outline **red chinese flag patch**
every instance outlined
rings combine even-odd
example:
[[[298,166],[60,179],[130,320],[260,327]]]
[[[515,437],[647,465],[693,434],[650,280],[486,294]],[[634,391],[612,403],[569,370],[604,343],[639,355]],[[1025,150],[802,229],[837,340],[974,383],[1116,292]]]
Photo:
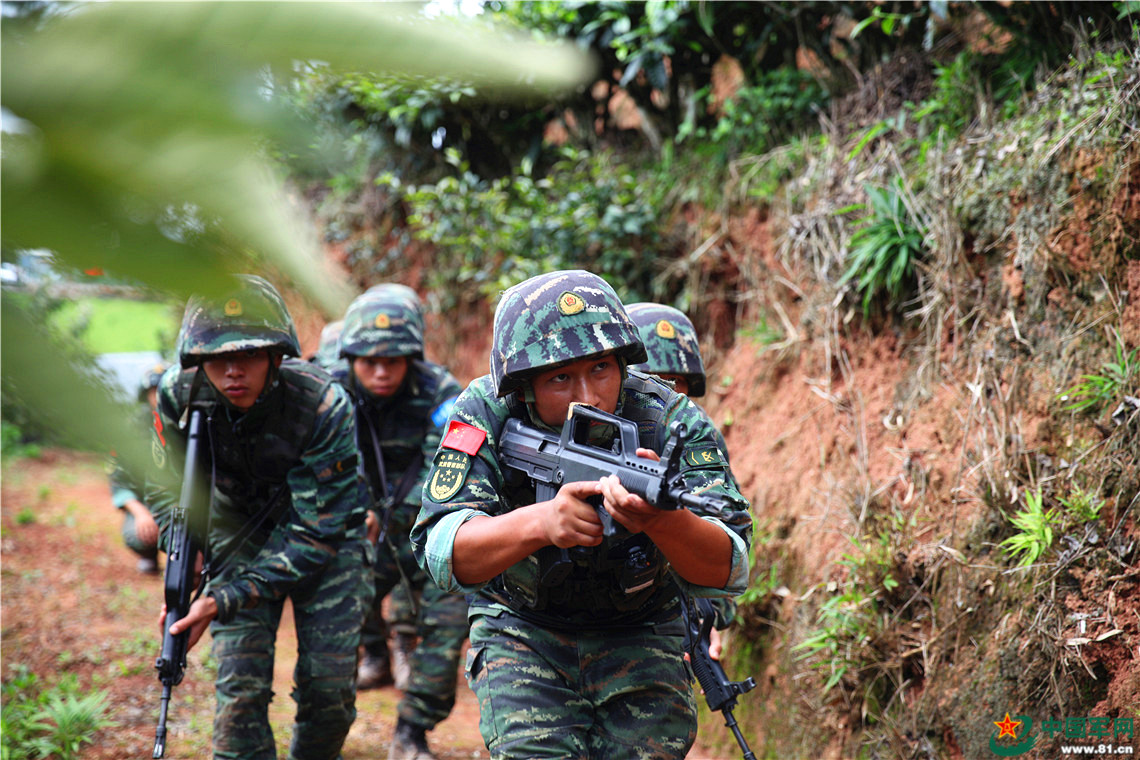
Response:
[[[163,433],[164,425],[157,410],[153,412],[154,420],[154,427],[158,438],[162,446],[165,447],[166,443]]]
[[[478,451],[486,437],[486,432],[475,427],[454,419],[450,424],[447,432],[441,443],[442,447],[463,452],[473,457]]]

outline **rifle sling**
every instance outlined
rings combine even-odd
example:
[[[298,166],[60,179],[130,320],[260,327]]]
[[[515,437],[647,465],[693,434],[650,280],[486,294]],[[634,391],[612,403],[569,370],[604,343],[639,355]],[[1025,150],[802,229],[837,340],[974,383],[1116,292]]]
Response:
[[[422,449],[405,471],[394,493],[389,495],[387,485],[387,474],[383,459],[383,453],[377,432],[363,409],[363,403],[357,402],[357,415],[358,427],[361,421],[368,430],[380,482],[382,501],[381,530],[379,539],[385,542],[391,552],[400,576],[400,582],[412,606],[413,615],[419,616],[419,604],[413,590],[412,584],[399,560],[399,553],[390,536],[389,525],[392,511],[407,495],[416,479],[423,460]]]

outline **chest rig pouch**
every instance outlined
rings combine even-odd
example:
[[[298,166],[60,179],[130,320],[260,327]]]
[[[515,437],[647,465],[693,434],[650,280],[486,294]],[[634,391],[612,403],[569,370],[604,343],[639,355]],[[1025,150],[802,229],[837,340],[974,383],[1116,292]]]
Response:
[[[274,496],[282,489],[287,489],[287,476],[300,460],[313,427],[328,381],[309,373],[297,362],[286,360],[279,369],[277,384],[251,410],[234,417],[209,384],[193,380],[194,369],[185,370],[178,392],[178,403],[184,410],[192,401],[211,406],[208,436],[212,473],[217,496],[212,522],[223,534],[236,532],[267,502],[274,499],[276,507],[256,535],[249,537],[255,544],[263,542],[289,504],[289,497]]]
[[[538,618],[551,625],[571,623],[599,626],[632,622],[654,612],[668,600],[662,592],[669,565],[657,546],[645,534],[632,534],[618,524],[616,534],[606,537],[597,547],[544,547],[506,570],[488,586],[490,594],[526,617]],[[665,406],[656,386],[631,374],[625,385],[627,402],[620,416],[638,422],[639,443],[642,447],[660,450]],[[535,484],[522,473],[508,469],[505,473],[504,491],[510,505],[523,505],[554,497],[554,492],[537,494]],[[590,498],[590,503],[600,505],[603,497]],[[633,396],[638,403],[628,403]]]

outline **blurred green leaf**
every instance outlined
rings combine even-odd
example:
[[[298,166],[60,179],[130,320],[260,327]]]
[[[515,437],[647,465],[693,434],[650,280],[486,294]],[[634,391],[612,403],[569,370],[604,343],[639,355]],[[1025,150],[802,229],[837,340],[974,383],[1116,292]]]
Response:
[[[312,140],[274,94],[288,85],[294,67],[314,61],[347,70],[418,76],[447,76],[480,86],[483,93],[502,96],[539,92],[580,84],[592,69],[585,55],[564,44],[544,44],[499,32],[481,21],[423,18],[420,4],[392,3],[96,3],[66,6],[33,18],[6,15],[0,49],[0,87],[5,125],[0,216],[3,249],[48,248],[60,264],[82,270],[98,267],[120,280],[133,281],[183,300],[192,292],[219,293],[229,272],[274,268],[330,315],[341,313],[353,294],[345,279],[324,266],[317,237],[306,212],[289,202],[268,158],[272,151]],[[5,388],[85,446],[126,448],[134,436],[113,421],[129,418],[109,403],[99,385],[50,350],[50,337],[30,313],[4,301]]]

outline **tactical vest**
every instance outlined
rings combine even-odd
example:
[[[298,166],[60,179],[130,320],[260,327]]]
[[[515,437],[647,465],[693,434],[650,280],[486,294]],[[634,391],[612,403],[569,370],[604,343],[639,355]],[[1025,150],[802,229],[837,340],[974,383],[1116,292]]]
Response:
[[[520,616],[546,628],[561,629],[603,629],[662,622],[674,616],[670,612],[676,603],[673,586],[666,583],[669,566],[662,553],[644,533],[631,534],[619,525],[616,535],[604,538],[600,545],[593,547],[574,547],[565,551],[553,546],[544,547],[506,570],[489,583],[484,591],[492,598],[509,606]],[[640,447],[661,451],[665,437],[663,419],[670,391],[632,371],[624,383],[626,401],[620,416],[638,423]],[[504,487],[505,500],[513,506],[535,503],[534,483],[519,473],[509,472]],[[650,403],[644,407],[630,403],[631,394],[639,394]],[[520,411],[512,406],[512,416],[518,416]]]
[[[413,468],[417,475],[422,466],[422,443],[433,424],[431,415],[437,405],[434,400],[441,384],[441,376],[432,371],[431,366],[419,360],[409,360],[407,378],[402,389],[391,398],[379,399],[363,391],[351,370],[341,382],[351,391],[358,417],[357,434],[358,448],[362,455],[362,468],[373,494],[374,501],[381,502],[383,492],[394,493],[406,471]],[[375,461],[376,457],[372,437],[373,431],[377,437],[376,444],[382,444],[383,468],[387,482],[380,484],[380,470]],[[419,393],[412,395],[408,385],[414,383]]]
[[[249,537],[248,543],[256,547],[262,545],[291,504],[287,481],[288,472],[299,463],[314,428],[319,408],[331,382],[327,375],[306,362],[286,359],[277,371],[276,385],[245,413],[235,414],[206,380],[194,383],[195,368],[183,370],[176,386],[179,414],[187,409],[193,392],[195,402],[206,406],[208,415],[207,436],[208,462],[214,482],[214,502],[211,518],[211,533],[224,544],[272,498],[276,503],[273,512],[258,531]]]

